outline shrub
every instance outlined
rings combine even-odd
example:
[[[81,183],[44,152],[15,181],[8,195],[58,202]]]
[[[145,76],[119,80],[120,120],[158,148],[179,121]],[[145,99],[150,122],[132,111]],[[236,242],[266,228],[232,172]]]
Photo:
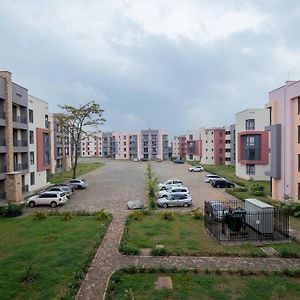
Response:
[[[24,207],[24,205],[22,204],[9,204],[6,206],[2,207],[2,216],[7,217],[14,217],[22,215],[22,211]]]
[[[135,247],[136,246],[122,244],[120,247],[120,250],[123,254],[128,255],[139,255],[139,249]]]
[[[283,247],[279,249],[279,256],[285,258],[299,258],[299,254],[295,251],[286,247]]]
[[[197,208],[191,212],[191,216],[195,219],[203,219],[203,215],[200,209],[201,208]]]
[[[69,212],[64,212],[63,216],[63,220],[66,221],[68,221],[72,219],[73,217],[71,213]]]
[[[300,218],[300,211],[295,211],[297,212],[294,212],[293,216],[299,218]]]
[[[174,220],[175,216],[174,212],[170,212],[166,211],[167,212],[163,212],[162,215],[163,219],[168,220]]]
[[[165,256],[170,255],[170,252],[165,248],[163,247],[159,248],[161,247],[157,248],[159,247],[155,247],[151,249],[151,255],[156,256]]]
[[[149,205],[151,209],[155,209],[156,208],[156,204],[155,197],[150,197],[150,200]]]
[[[33,216],[33,220],[41,220],[47,218],[48,214],[44,212],[36,211]]]
[[[133,212],[130,216],[133,220],[140,220],[144,215],[143,211],[139,210],[137,210]]]
[[[264,196],[264,186],[258,184],[254,184],[250,187],[250,191],[252,195],[257,196]]]
[[[158,180],[158,178],[156,177],[154,178],[152,178],[148,179],[147,186],[148,184],[148,196],[151,197],[155,197],[157,192]]]
[[[104,209],[102,209],[97,211],[93,214],[97,220],[99,220],[108,219],[109,215]]]

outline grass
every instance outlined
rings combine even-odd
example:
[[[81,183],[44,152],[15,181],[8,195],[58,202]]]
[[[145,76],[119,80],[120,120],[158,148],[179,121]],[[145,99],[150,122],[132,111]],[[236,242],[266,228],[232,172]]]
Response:
[[[298,218],[290,216],[290,227],[296,231],[300,233],[300,220],[299,216]]]
[[[221,299],[219,300],[236,299],[250,300],[257,299],[300,299],[300,279],[273,274],[268,276],[262,275],[251,276],[247,275],[230,274],[210,274],[176,273],[137,273],[131,274],[118,272],[111,277],[108,292],[106,296],[106,300],[129,299],[153,299],[157,300],[164,299]],[[170,276],[173,284],[173,289],[155,289],[154,286],[159,276]]]
[[[226,256],[262,256],[263,253],[260,247],[250,244],[234,245],[225,245],[220,244],[204,231],[204,220],[195,219],[188,215],[182,215],[176,214],[173,220],[167,220],[163,218],[161,214],[145,215],[139,220],[129,219],[123,235],[121,244],[124,249],[129,249],[154,248],[158,244],[163,244],[169,254],[176,255],[198,255],[211,256],[215,255]],[[291,250],[300,253],[300,244],[293,242],[280,244],[272,244],[271,247],[278,249],[284,247]]]
[[[87,258],[91,259],[94,255],[99,244],[105,233],[111,218],[104,220],[98,220],[92,216],[74,216],[70,221],[64,221],[62,216],[49,216],[43,220],[37,221],[31,217],[12,219],[0,218],[0,299],[49,299],[58,298],[64,295],[68,294],[69,298],[73,296],[82,279],[82,269],[86,268]],[[24,281],[24,277],[34,279]]]
[[[78,164],[77,169],[77,177],[79,177],[98,168],[103,166],[105,164],[101,163],[88,163],[86,164]],[[72,177],[72,169],[68,171],[59,172],[54,174],[52,174],[50,182],[53,184],[59,184],[71,179]]]

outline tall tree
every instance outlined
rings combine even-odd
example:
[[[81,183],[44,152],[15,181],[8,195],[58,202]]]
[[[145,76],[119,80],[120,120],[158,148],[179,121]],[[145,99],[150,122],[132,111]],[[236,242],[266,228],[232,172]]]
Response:
[[[83,105],[80,105],[78,108],[70,105],[66,105],[60,106],[63,112],[57,115],[56,116],[62,126],[62,130],[64,130],[69,136],[71,148],[71,154],[72,168],[73,172],[72,177],[76,178],[77,165],[78,161],[78,149],[80,149],[81,142],[84,138],[88,136],[91,131],[99,130],[99,126],[103,124],[106,120],[102,116],[104,110],[95,101],[91,101]]]

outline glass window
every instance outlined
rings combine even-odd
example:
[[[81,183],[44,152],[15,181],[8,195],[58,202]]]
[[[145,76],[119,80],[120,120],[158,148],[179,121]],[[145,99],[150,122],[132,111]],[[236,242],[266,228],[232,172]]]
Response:
[[[245,128],[246,126],[246,130],[255,130],[255,119],[247,119],[246,121]]]
[[[35,184],[35,172],[31,172],[30,175],[30,184],[33,185]]]
[[[246,167],[246,174],[249,175],[255,175],[255,165],[253,164],[247,164]]]
[[[32,150],[30,153],[30,164],[33,165],[34,165],[35,161],[34,163],[34,153]]]
[[[43,133],[43,137],[44,151],[44,165],[49,165],[50,163],[50,147],[49,134],[47,133]]]
[[[34,144],[34,131],[30,130],[29,133],[29,138],[30,144]]]
[[[33,110],[29,109],[29,123],[33,123]]]

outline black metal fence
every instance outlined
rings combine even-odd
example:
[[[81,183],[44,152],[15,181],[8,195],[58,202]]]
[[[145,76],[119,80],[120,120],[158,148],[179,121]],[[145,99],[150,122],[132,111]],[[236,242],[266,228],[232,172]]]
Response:
[[[275,241],[284,240],[289,237],[289,216],[287,210],[279,207],[275,207],[271,208],[267,211],[247,211],[243,202],[239,201],[222,202],[220,201],[205,201],[205,214],[204,218],[205,226],[219,242],[236,242],[259,241]]]

